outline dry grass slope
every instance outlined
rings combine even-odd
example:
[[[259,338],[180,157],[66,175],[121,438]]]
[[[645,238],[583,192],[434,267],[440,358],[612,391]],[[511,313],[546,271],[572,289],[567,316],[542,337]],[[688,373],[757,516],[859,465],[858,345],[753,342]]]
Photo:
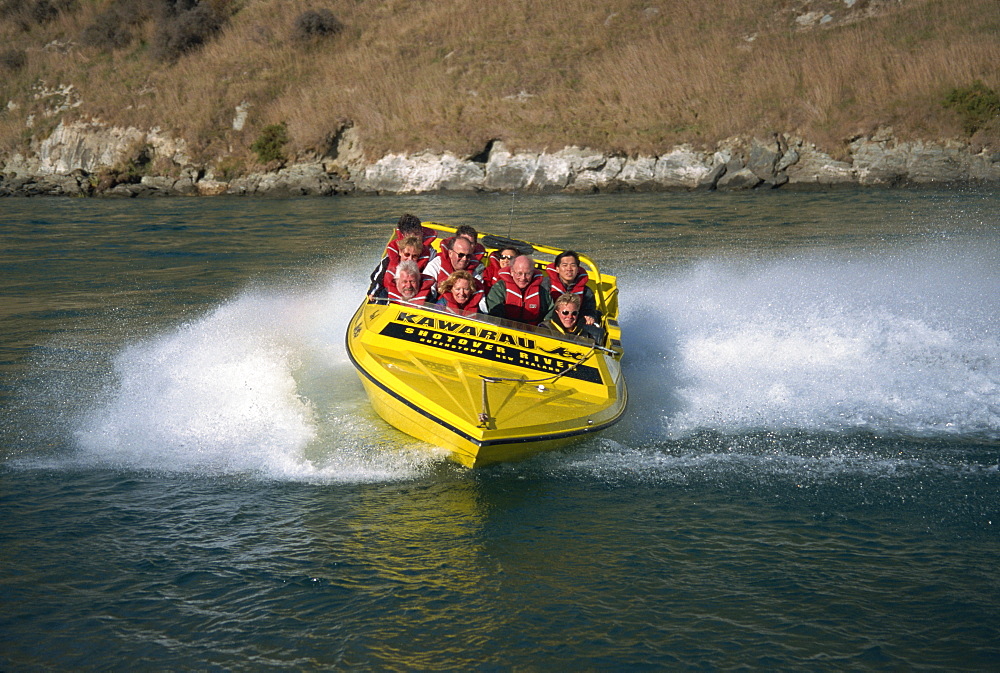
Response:
[[[517,148],[557,149],[569,143],[629,153],[656,153],[682,141],[706,147],[735,134],[795,133],[839,155],[848,139],[890,124],[901,138],[968,138],[960,114],[943,104],[950,91],[978,81],[1000,90],[1000,4],[993,0],[673,0],[565,0],[559,3],[530,0],[483,3],[470,0],[326,0],[217,0],[204,4],[226,19],[217,33],[173,60],[156,53],[162,38],[154,10],[130,27],[131,39],[122,46],[87,46],[80,37],[113,7],[110,0],[0,0],[0,40],[8,46],[0,57],[0,148],[9,151],[46,136],[60,119],[97,118],[111,124],[161,128],[186,138],[203,158],[228,156],[252,162],[250,147],[267,125],[287,123],[291,152],[323,153],[346,122],[357,126],[370,159],[390,151],[445,150],[471,156],[496,137]],[[343,25],[339,29],[302,36],[301,15],[325,9]],[[975,132],[974,144],[1000,146],[1000,120],[994,119]],[[241,131],[232,129],[236,106],[249,103],[248,123]],[[40,1],[57,8],[38,22],[30,17]]]

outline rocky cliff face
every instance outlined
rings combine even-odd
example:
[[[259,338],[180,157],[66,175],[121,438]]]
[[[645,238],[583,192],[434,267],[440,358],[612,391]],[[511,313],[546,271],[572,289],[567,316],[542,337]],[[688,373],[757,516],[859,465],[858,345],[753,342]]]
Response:
[[[108,127],[92,123],[61,125],[29,153],[8,157],[0,181],[0,195],[96,195],[122,196],[187,195],[330,195],[352,192],[375,193],[415,193],[444,191],[553,192],[635,191],[712,189],[735,190],[844,185],[893,186],[913,184],[979,182],[1000,183],[1000,152],[979,151],[957,141],[896,141],[890,128],[850,143],[848,160],[835,160],[805,140],[781,134],[768,138],[729,138],[708,152],[681,145],[659,156],[626,157],[572,146],[553,152],[513,152],[497,141],[475,158],[462,158],[449,153],[390,154],[366,164],[355,133],[345,131],[331,157],[297,163],[274,172],[251,174],[227,182],[191,160],[183,141],[172,139],[156,129],[146,131]]]

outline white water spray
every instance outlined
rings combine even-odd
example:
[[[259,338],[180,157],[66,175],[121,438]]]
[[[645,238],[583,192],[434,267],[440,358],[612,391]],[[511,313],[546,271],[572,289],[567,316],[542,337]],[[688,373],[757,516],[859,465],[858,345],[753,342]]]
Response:
[[[622,303],[631,392],[647,436],[675,439],[705,429],[726,433],[757,431],[868,431],[913,437],[966,436],[994,439],[1000,437],[1000,256],[996,246],[937,246],[862,259],[810,256],[766,262],[707,261],[687,270],[625,281]]]
[[[358,403],[363,396],[343,346],[345,328],[357,305],[343,298],[362,296],[364,288],[356,273],[349,278],[338,277],[311,291],[250,291],[204,316],[158,337],[128,346],[114,360],[114,380],[104,401],[82,419],[76,438],[85,460],[143,469],[216,473],[248,473],[280,479],[365,481],[410,477],[427,462],[409,452],[387,451],[400,439]]]
[[[703,430],[735,436],[761,431],[850,432],[858,430],[907,437],[1000,438],[1000,257],[996,246],[934,246],[866,259],[814,255],[763,262],[709,260],[684,269],[659,268],[643,276],[620,273],[630,413],[613,433],[627,454],[649,441],[681,440]],[[426,472],[435,463],[424,447],[386,426],[372,411],[345,353],[344,333],[358,297],[364,292],[364,273],[342,270],[327,282],[301,289],[248,291],[199,319],[124,349],[115,360],[113,378],[102,401],[77,424],[78,447],[85,461],[156,470],[259,474],[267,478],[328,481],[404,480]]]

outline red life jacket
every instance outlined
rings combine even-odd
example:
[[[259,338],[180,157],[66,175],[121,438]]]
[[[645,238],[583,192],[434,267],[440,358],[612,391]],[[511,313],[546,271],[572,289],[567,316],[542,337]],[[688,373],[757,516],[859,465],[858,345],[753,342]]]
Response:
[[[436,277],[433,280],[436,286],[443,282],[455,271],[450,256],[447,251],[443,250],[440,256],[440,266],[438,269]]]
[[[426,302],[431,295],[434,284],[430,279],[423,278],[421,285],[414,297],[408,300],[403,298],[400,294],[394,279],[386,283],[385,287],[390,301],[397,302],[406,302],[414,304],[422,304]]]
[[[501,270],[498,275],[498,282],[503,281],[506,287],[505,298],[505,318],[535,325],[537,325],[543,317],[540,293],[544,291],[541,286],[545,275],[536,269],[529,285],[523,291],[516,285],[511,274],[511,266]]]
[[[389,263],[382,282],[383,286],[388,287],[389,283],[394,281],[396,273],[400,260],[398,252],[395,253],[395,260],[394,262],[393,252],[387,249],[389,259]],[[425,247],[423,253],[415,262],[419,271],[423,271],[432,257],[428,253],[429,249]]]
[[[400,254],[398,248],[399,243],[401,239],[396,238],[387,245],[386,254],[390,260],[387,269],[387,273],[391,271],[393,276],[400,261]],[[422,271],[426,265],[436,254],[432,247],[425,240],[420,255],[415,261],[419,269]]]
[[[425,227],[421,227],[421,236],[425,247],[429,247],[437,237],[436,232],[432,229]],[[405,237],[397,227],[395,231],[393,242],[401,240]]]
[[[451,291],[442,294],[437,303],[440,306],[453,313],[461,315],[474,315],[478,313],[478,306],[483,297],[483,291],[479,290],[472,295],[464,307],[460,307],[454,297]]]
[[[589,277],[588,273],[580,267],[577,275],[568,288],[563,285],[563,283],[553,262],[548,265],[545,270],[550,281],[550,294],[554,300],[565,293],[583,296]]]
[[[491,253],[487,259],[487,263],[483,272],[483,284],[484,288],[487,292],[498,279],[501,268],[500,265],[500,261],[495,255],[498,253]]]

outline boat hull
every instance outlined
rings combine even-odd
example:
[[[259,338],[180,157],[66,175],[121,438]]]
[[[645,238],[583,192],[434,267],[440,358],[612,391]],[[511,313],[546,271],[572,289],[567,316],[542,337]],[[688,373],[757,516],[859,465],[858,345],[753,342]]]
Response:
[[[391,425],[413,437],[446,450],[451,459],[469,468],[522,459],[540,452],[560,448],[614,424],[625,411],[627,395],[620,367],[620,351],[594,348],[585,341],[561,338],[541,330],[529,331],[489,317],[460,317],[423,307],[365,303],[358,309],[347,330],[347,350],[376,412]]]

